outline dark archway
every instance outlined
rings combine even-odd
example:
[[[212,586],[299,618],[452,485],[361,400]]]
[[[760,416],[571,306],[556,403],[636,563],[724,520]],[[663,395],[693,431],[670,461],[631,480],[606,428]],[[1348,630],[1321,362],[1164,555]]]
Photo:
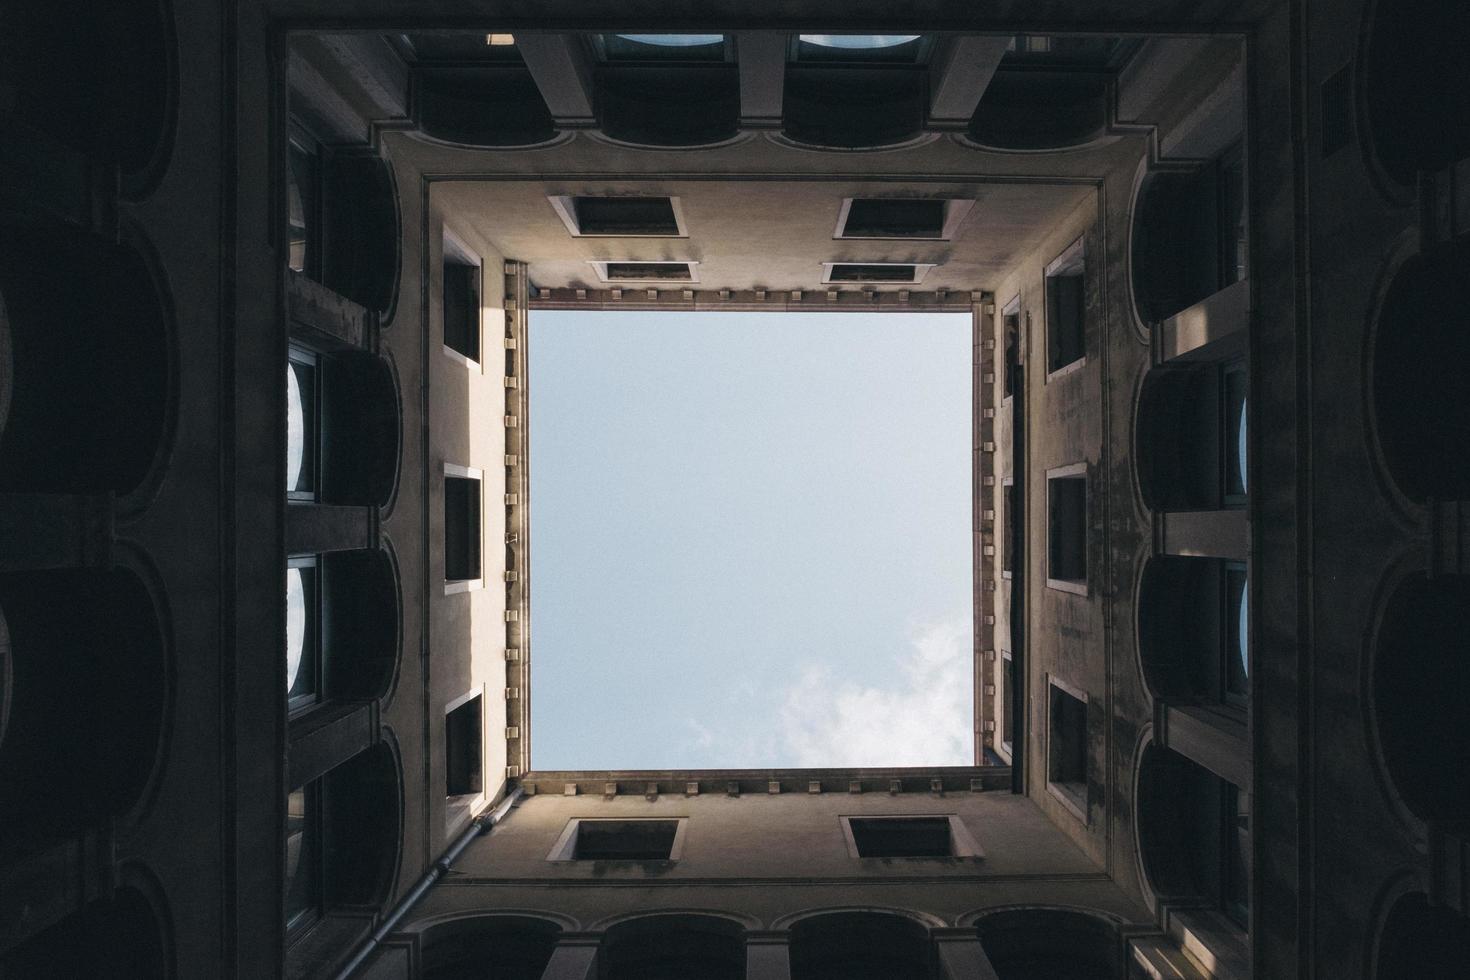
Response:
[[[1430,578],[1421,573],[1405,577],[1388,600],[1377,639],[1373,669],[1373,705],[1381,751],[1392,783],[1410,811],[1425,819],[1463,818],[1470,814],[1470,732],[1464,724],[1464,692],[1470,688],[1470,657],[1466,657],[1466,638],[1470,636],[1470,576],[1449,575]]]
[[[540,980],[555,948],[561,928],[556,923],[528,916],[506,915],[488,915],[455,920],[430,927],[421,934],[421,944],[424,980]]]
[[[608,137],[625,142],[655,146],[700,146],[732,139],[738,132],[740,105],[738,69],[734,62],[705,65],[603,65],[595,73],[596,112],[599,124]]]
[[[745,980],[745,952],[742,927],[734,921],[714,916],[691,914],[670,914],[644,917],[622,922],[607,930],[599,957],[600,980],[686,980],[695,976],[705,980]]]
[[[1237,703],[1243,707],[1249,695],[1248,618],[1248,582],[1245,564],[1213,558],[1160,555],[1148,558],[1141,573],[1138,597],[1138,640],[1144,679],[1152,696],[1175,705]]]
[[[1368,141],[1376,157],[1390,177],[1401,184],[1413,184],[1417,170],[1438,170],[1470,153],[1470,62],[1464,55],[1470,44],[1470,6],[1443,0],[1375,0],[1359,87],[1365,102]]]
[[[154,768],[162,737],[167,693],[165,640],[153,599],[145,586],[131,571],[116,569],[25,572],[0,575],[0,608],[9,637],[9,690],[5,691],[9,715],[0,738],[0,792],[0,851],[71,834],[123,815],[136,806]]]
[[[1430,905],[1425,893],[1415,892],[1403,896],[1394,904],[1384,923],[1378,946],[1376,980],[1455,980],[1464,976],[1466,964],[1470,962],[1470,920],[1446,908]]]
[[[983,947],[1000,980],[1121,980],[1126,976],[1123,945],[1116,927],[1104,919],[1079,912],[1060,909],[1013,909],[986,915],[977,922],[977,930]]]
[[[828,913],[799,920],[791,928],[790,951],[792,980],[891,980],[898,977],[920,980],[934,976],[933,950],[925,927],[912,919],[890,913],[853,911]]]
[[[1112,75],[1104,71],[1042,71],[1003,68],[995,72],[969,123],[968,134],[973,141],[987,147],[1016,150],[1059,149],[1084,145],[1106,134],[1108,98]]]
[[[1470,412],[1470,333],[1465,324],[1465,312],[1470,306],[1470,242],[1469,235],[1407,260],[1397,271],[1384,298],[1375,332],[1372,389],[1379,439],[1390,475],[1405,494],[1414,499],[1470,499]]]

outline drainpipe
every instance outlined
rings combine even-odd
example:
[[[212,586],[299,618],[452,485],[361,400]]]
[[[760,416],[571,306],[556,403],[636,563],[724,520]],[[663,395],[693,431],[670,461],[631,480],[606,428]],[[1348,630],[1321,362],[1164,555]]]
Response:
[[[449,869],[474,838],[488,831],[502,820],[524,793],[518,785],[502,802],[491,811],[474,818],[466,829],[425,873],[414,886],[392,909],[381,924],[363,943],[351,958],[335,975],[338,980],[347,980],[370,956],[387,936],[392,933],[408,912]]]

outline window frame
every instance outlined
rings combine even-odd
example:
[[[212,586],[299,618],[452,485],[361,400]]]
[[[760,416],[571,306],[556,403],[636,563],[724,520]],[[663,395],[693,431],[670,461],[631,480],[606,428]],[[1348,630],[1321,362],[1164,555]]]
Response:
[[[484,347],[484,298],[485,278],[482,258],[471,249],[446,225],[442,230],[440,320],[441,349],[445,355],[471,369],[483,373]],[[449,343],[449,320],[448,311],[449,275],[447,269],[451,266],[472,268],[476,307],[470,311],[467,335],[473,335],[473,348],[478,356],[473,357]]]
[[[303,851],[310,842],[309,852],[298,857],[297,875],[306,867],[312,875],[308,883],[310,892],[308,904],[292,916],[285,906],[289,903],[293,878],[283,882],[283,921],[288,945],[303,936],[326,916],[326,850],[324,835],[324,814],[321,779],[316,779],[288,791],[287,808],[289,812],[289,796],[298,791],[303,792]]]
[[[1001,309],[1000,316],[1001,346],[1004,358],[1001,405],[1013,404],[1023,359],[1021,299],[1019,292]],[[1012,331],[1012,318],[1014,318],[1014,331]]]
[[[1001,710],[999,744],[1007,756],[1013,758],[1015,750],[1015,737],[1019,728],[1013,706],[1016,681],[1013,652],[1002,649],[1001,654],[1000,702]]]
[[[593,193],[569,193],[565,194],[546,195],[551,206],[572,236],[578,238],[638,238],[659,239],[688,238],[689,234],[680,198],[675,195],[647,194],[629,195],[601,195]],[[591,232],[583,230],[576,209],[576,198],[598,198],[596,197],[667,200],[672,210],[676,228],[675,234],[625,232],[619,233]]]
[[[1047,719],[1045,757],[1046,761],[1045,777],[1048,793],[1085,824],[1089,823],[1089,801],[1088,778],[1090,774],[1090,757],[1087,726],[1089,701],[1087,692],[1064,681],[1052,674],[1047,674]],[[1081,747],[1082,751],[1082,774],[1080,798],[1075,790],[1068,788],[1079,784],[1075,781],[1058,781],[1054,779],[1054,771],[1057,767],[1054,751],[1057,732],[1057,695],[1080,702],[1082,709]]]
[[[456,465],[445,462],[443,466],[444,489],[440,493],[443,508],[444,532],[441,544],[441,567],[444,577],[444,593],[449,594],[480,589],[484,587],[485,563],[485,514],[484,473],[480,469]],[[477,553],[477,576],[470,578],[449,578],[449,544],[450,526],[448,508],[448,483],[450,479],[471,480],[479,484],[477,512],[474,516],[473,536]]]
[[[484,804],[487,798],[487,778],[485,745],[486,737],[486,703],[483,686],[466,692],[446,704],[443,711],[444,721],[445,798],[446,804],[445,817],[446,831],[452,831],[456,825],[467,822]],[[452,793],[450,765],[451,747],[451,716],[472,704],[478,704],[478,709],[475,715],[478,721],[478,745],[474,746],[478,762],[478,788],[462,793]]]
[[[1078,371],[1087,363],[1088,320],[1086,302],[1088,275],[1086,239],[1085,233],[1072,242],[1045,267],[1043,274],[1043,291],[1044,301],[1047,381]],[[1059,341],[1061,324],[1058,311],[1060,302],[1055,299],[1052,282],[1064,278],[1076,278],[1080,280],[1076,329],[1078,355],[1069,361],[1054,363],[1057,357],[1062,356],[1063,346]]]
[[[1233,575],[1239,575],[1241,582],[1241,602],[1246,604],[1246,612],[1249,616],[1249,570],[1246,562],[1227,560],[1220,566],[1220,598],[1221,604],[1219,638],[1220,661],[1219,666],[1220,703],[1243,712],[1250,710],[1249,685],[1250,681],[1248,637],[1235,636],[1236,644],[1245,642],[1247,659],[1242,675],[1246,688],[1245,694],[1232,690],[1231,679],[1232,665],[1239,661],[1239,646],[1231,644],[1232,634],[1238,634],[1239,616],[1231,601]]]

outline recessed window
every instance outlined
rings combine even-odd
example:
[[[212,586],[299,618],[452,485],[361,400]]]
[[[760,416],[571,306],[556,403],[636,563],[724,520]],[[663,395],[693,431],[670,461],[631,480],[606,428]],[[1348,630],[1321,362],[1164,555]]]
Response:
[[[698,282],[693,262],[610,261],[591,261],[590,265],[594,267],[601,281],[609,283],[619,283]]]
[[[1007,577],[1013,576],[1016,549],[1014,540],[1018,527],[1017,490],[1013,480],[1008,478],[1003,487],[1002,533],[1000,539],[1003,575]]]
[[[447,584],[475,581],[481,579],[481,479],[478,471],[446,467],[444,490],[444,573]]]
[[[1002,311],[1002,330],[1004,341],[1005,368],[1003,378],[1003,398],[1012,398],[1020,388],[1020,311],[1019,296],[1016,296]]]
[[[922,818],[853,818],[849,820],[856,847],[861,857],[949,857],[952,852],[948,819],[940,817]]]
[[[288,241],[288,268],[318,279],[321,274],[321,170],[319,153],[315,141],[304,135],[294,135],[289,142],[289,157],[287,171]]]
[[[294,347],[289,350],[287,373],[287,428],[286,491],[290,498],[312,500],[316,498],[319,483],[320,437],[320,400],[318,360],[315,354]]]
[[[286,887],[285,918],[288,932],[298,932],[311,924],[319,916],[322,900],[322,877],[321,816],[317,787],[313,784],[296,789],[288,795],[287,808],[285,883]]]
[[[1082,360],[1085,355],[1085,330],[1086,314],[1085,291],[1085,252],[1080,239],[1048,267],[1045,274],[1045,285],[1047,316],[1048,372],[1054,373],[1067,366]]]
[[[443,277],[443,345],[473,363],[480,362],[481,332],[481,271],[478,260],[446,235],[444,246]]]
[[[825,262],[822,283],[889,283],[918,284],[935,264],[890,263],[849,263]]]
[[[1001,734],[1002,747],[1008,753],[1013,751],[1016,729],[1014,705],[1014,694],[1015,674],[1013,657],[1007,652],[1002,658],[1002,683],[1000,712],[1002,717]]]
[[[1085,819],[1087,804],[1087,704],[1085,700],[1064,689],[1053,680],[1049,687],[1048,786]]]
[[[1222,382],[1222,417],[1223,431],[1221,435],[1223,450],[1222,496],[1227,505],[1244,506],[1248,491],[1247,468],[1247,437],[1248,375],[1243,361],[1224,367]]]
[[[320,700],[322,692],[322,599],[320,568],[315,557],[291,558],[287,570],[286,609],[287,613],[286,674],[288,706],[293,710],[308,706]]]
[[[1053,587],[1087,587],[1087,481],[1085,463],[1048,472],[1048,584]]]
[[[681,855],[686,818],[670,819],[577,819],[570,822],[548,856],[549,861],[675,861]]]
[[[686,235],[682,220],[682,211],[677,198],[662,196],[591,196],[555,195],[547,198],[572,235],[580,237],[682,237]]]
[[[795,60],[802,62],[840,62],[864,64],[879,63],[915,64],[923,60],[930,46],[924,35],[826,35],[804,34],[798,36],[795,45]]]
[[[483,796],[483,701],[478,693],[466,698],[445,713],[445,772],[446,824],[451,825],[469,814],[476,800]]]
[[[727,48],[725,36],[721,34],[605,34],[595,36],[594,44],[603,60],[620,62],[633,61],[722,61],[726,59]]]
[[[844,200],[834,237],[845,239],[897,239],[946,240],[952,238],[960,223],[973,207],[973,200],[957,200],[904,198],[854,198]]]
[[[1249,602],[1247,569],[1243,563],[1232,562],[1225,565],[1222,618],[1223,622],[1221,660],[1223,667],[1221,684],[1227,703],[1244,704],[1249,699],[1249,655],[1248,634]]]

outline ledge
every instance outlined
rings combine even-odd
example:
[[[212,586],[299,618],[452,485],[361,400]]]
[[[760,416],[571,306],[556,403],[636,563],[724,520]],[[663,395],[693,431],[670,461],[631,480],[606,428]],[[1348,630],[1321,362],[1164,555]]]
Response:
[[[302,274],[293,271],[288,274],[287,299],[292,335],[327,349],[373,349],[371,316],[365,308]]]
[[[1246,331],[1250,318],[1251,298],[1249,279],[1243,279],[1163,321],[1160,326],[1159,361],[1181,360],[1214,360],[1233,355],[1237,346],[1243,353]]]

